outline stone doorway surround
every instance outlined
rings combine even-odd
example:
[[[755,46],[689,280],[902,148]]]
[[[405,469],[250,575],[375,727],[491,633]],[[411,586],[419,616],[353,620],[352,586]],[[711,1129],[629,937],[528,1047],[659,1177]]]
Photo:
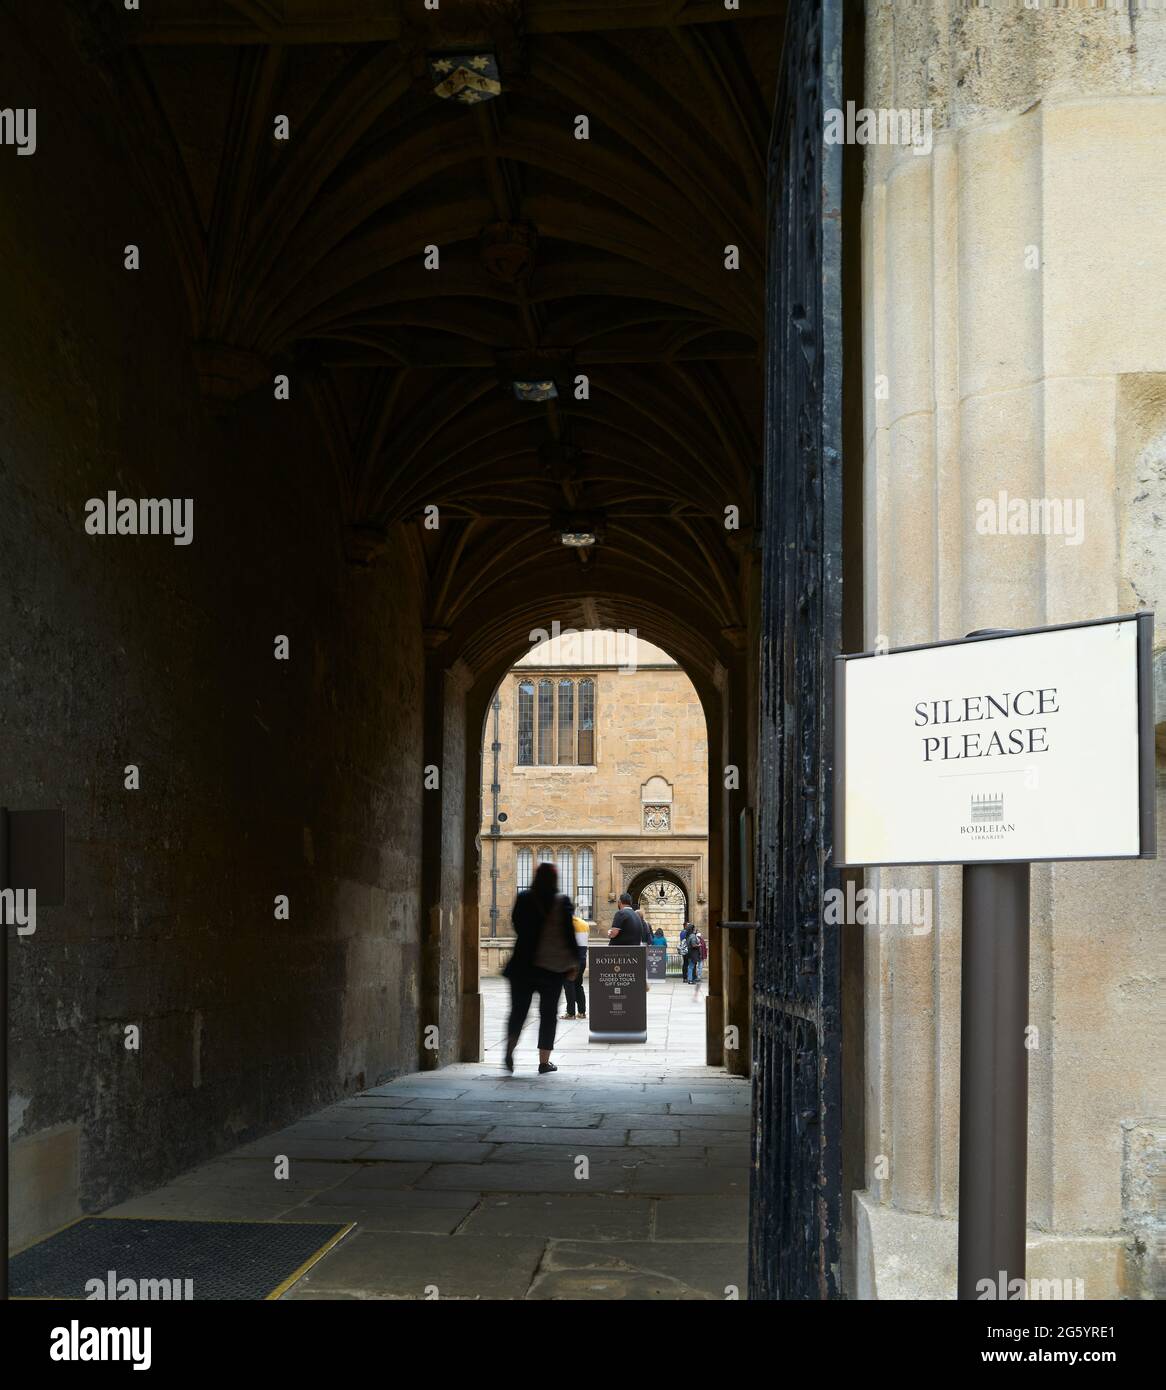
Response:
[[[668,852],[662,855],[626,854],[612,853],[610,864],[610,900],[614,901],[622,891],[631,891],[631,885],[638,879],[649,881],[653,878],[674,879],[686,895],[691,920],[696,920],[695,912],[707,902],[704,878],[704,855],[699,853],[688,854]]]

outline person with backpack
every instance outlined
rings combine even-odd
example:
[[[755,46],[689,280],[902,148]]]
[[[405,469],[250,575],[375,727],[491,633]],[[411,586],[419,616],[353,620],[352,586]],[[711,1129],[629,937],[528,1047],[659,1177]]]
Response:
[[[690,983],[698,983],[702,975],[703,962],[707,955],[707,947],[698,929],[693,926],[687,938],[687,963],[686,980]]]

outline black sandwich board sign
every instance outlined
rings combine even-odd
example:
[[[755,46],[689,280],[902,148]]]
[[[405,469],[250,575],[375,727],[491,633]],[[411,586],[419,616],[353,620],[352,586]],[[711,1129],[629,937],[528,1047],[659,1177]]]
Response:
[[[647,959],[647,980],[666,980],[667,968],[667,946],[649,945],[646,947]]]
[[[590,948],[588,961],[590,990],[588,1008],[589,1042],[647,1042],[646,946],[634,946],[602,946]]]
[[[1035,861],[1155,857],[1154,783],[1153,614],[1145,613],[1026,630],[977,632],[959,640],[835,658],[834,866],[963,865],[958,1298],[977,1299],[984,1284],[1008,1287],[1025,1276],[1030,866]]]

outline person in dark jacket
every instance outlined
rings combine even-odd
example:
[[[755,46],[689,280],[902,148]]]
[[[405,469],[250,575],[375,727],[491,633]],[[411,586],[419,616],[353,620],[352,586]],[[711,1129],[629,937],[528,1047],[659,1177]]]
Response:
[[[706,949],[702,936],[697,928],[693,927],[690,931],[686,940],[687,952],[687,961],[686,980],[690,983],[699,983],[702,976],[702,967]]]
[[[557,1002],[566,977],[573,977],[578,970],[578,954],[572,924],[571,901],[558,893],[558,875],[554,864],[542,863],[537,867],[531,887],[518,893],[512,914],[516,945],[503,972],[510,981],[511,1001],[505,1062],[508,1071],[514,1071],[514,1051],[535,993],[540,997],[540,1019],[538,1037],[539,1075],[558,1070],[549,1060],[555,1042]]]
[[[614,946],[626,946],[650,944],[651,934],[640,915],[634,911],[630,894],[625,892],[620,895],[618,908],[608,933],[610,944]]]

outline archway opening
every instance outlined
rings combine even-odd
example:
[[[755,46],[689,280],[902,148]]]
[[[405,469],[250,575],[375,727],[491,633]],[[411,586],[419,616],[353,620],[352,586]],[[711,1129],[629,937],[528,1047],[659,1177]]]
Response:
[[[679,978],[683,973],[683,959],[681,949],[681,934],[686,925],[692,921],[690,914],[689,892],[681,873],[661,862],[636,874],[626,889],[632,896],[633,904],[656,934],[662,932],[667,950],[667,969],[669,977]]]
[[[652,927],[663,927],[669,968],[666,980],[654,982],[651,1014],[665,1050],[674,1021],[663,996],[681,979],[680,932],[685,922],[696,921],[708,936],[711,860],[721,849],[710,841],[709,724],[701,695],[681,664],[665,650],[633,633],[586,628],[534,644],[504,672],[486,706],[481,745],[481,817],[478,837],[477,946],[486,1058],[503,1032],[501,1014],[508,996],[500,977],[514,944],[511,914],[517,893],[528,887],[540,862],[552,863],[578,917],[588,925],[588,950],[607,945],[608,929],[626,891]],[[706,1061],[705,997],[699,997],[670,1049],[695,1065]]]

